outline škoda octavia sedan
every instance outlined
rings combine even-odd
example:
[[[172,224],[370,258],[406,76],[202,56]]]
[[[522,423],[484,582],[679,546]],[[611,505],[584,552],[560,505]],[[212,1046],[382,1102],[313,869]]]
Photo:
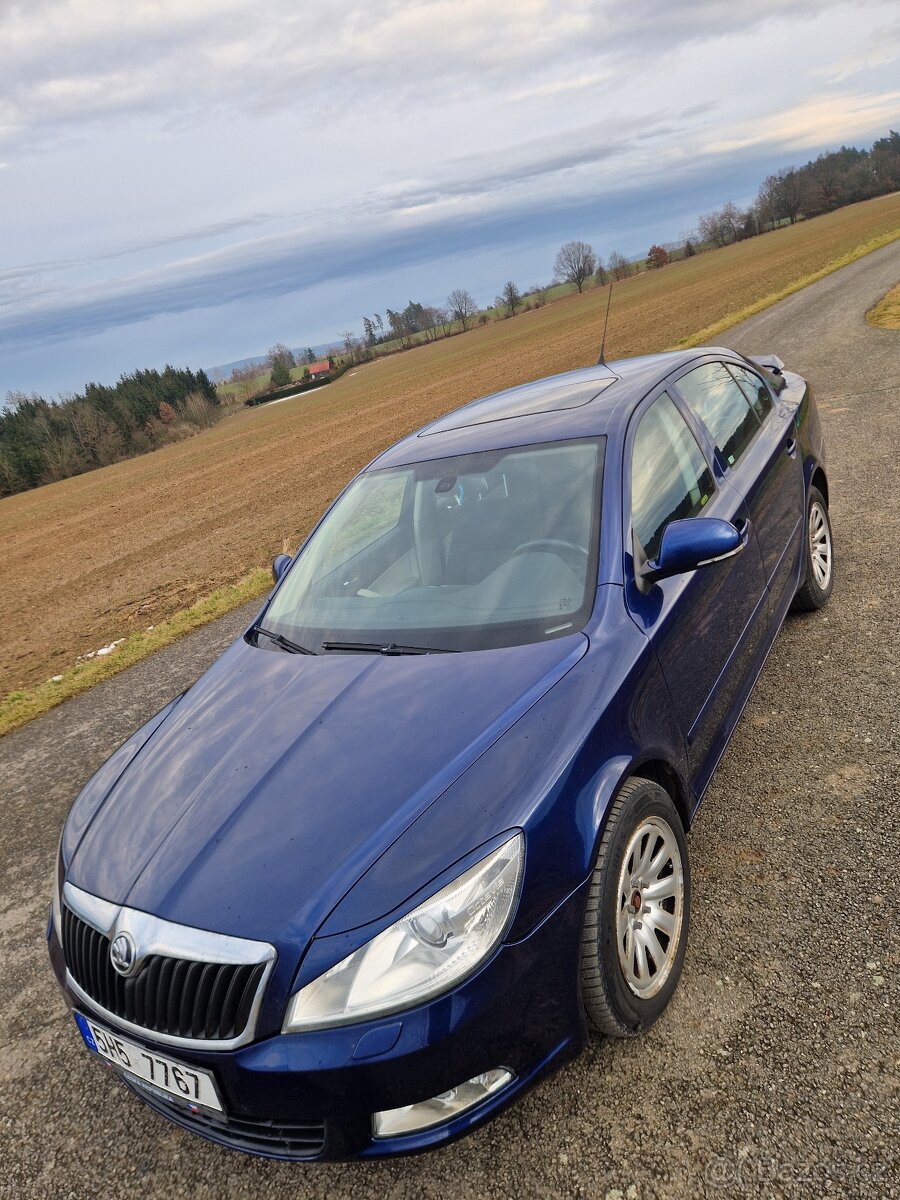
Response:
[[[232,1148],[288,1159],[370,1157],[433,1147],[473,1128],[580,1049],[589,1030],[618,1037],[639,1034],[659,1018],[678,983],[689,929],[690,889],[686,833],[789,607],[820,608],[832,590],[833,554],[820,426],[808,385],[775,358],[750,359],[715,347],[603,364],[503,392],[453,412],[380,454],[342,493],[295,557],[275,560],[276,586],[253,623],[204,676],[119,748],[75,800],[62,834],[48,939],[52,962],[86,1047],[146,1104],[179,1125]]]

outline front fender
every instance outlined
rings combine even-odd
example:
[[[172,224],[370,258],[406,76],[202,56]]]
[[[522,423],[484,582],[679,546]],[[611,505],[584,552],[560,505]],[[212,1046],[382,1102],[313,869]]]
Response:
[[[320,937],[363,925],[362,915],[386,910],[386,896],[398,907],[425,884],[506,830],[524,829],[526,853],[521,899],[508,940],[523,939],[582,883],[591,871],[609,803],[635,766],[651,758],[662,761],[682,780],[687,772],[684,745],[653,647],[624,611],[621,588],[607,584],[605,600],[589,630],[590,650],[432,805],[413,822],[368,871],[317,932]]]

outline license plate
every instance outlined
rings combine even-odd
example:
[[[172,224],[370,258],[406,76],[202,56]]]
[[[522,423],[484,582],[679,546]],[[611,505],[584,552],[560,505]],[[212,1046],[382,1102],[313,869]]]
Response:
[[[218,1095],[214,1079],[210,1073],[147,1050],[76,1012],[74,1016],[88,1049],[108,1061],[121,1071],[188,1104],[224,1111]]]

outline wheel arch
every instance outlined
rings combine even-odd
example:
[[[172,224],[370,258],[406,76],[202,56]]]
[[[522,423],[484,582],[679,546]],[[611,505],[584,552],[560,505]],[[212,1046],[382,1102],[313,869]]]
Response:
[[[813,471],[810,481],[810,486],[817,488],[822,495],[827,506],[829,506],[829,494],[827,476],[822,466],[818,463]]]
[[[663,759],[651,758],[635,764],[627,777],[622,783],[636,776],[649,779],[657,784],[669,795],[678,813],[685,831],[689,830],[693,811],[688,796],[686,786],[678,773],[673,766]]]
[[[661,756],[649,756],[642,758],[621,756],[607,762],[596,786],[593,805],[593,843],[590,853],[589,870],[593,870],[612,806],[624,786],[635,777],[646,778],[660,786],[670,797],[680,818],[685,832],[689,830],[695,807],[691,802],[691,794],[686,782],[676,767],[667,759]]]

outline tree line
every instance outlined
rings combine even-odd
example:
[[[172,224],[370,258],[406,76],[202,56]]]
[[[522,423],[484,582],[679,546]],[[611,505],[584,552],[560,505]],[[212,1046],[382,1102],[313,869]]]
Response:
[[[875,141],[869,150],[843,146],[839,150],[824,153],[800,167],[786,167],[763,180],[754,203],[744,210],[733,203],[699,217],[697,237],[717,248],[789,224],[833,211],[841,207],[900,190],[900,133],[891,130],[888,135]]]
[[[521,289],[514,280],[507,280],[491,305],[481,308],[468,288],[455,287],[441,304],[432,305],[410,299],[404,308],[390,308],[362,317],[362,335],[348,329],[328,352],[329,361],[355,365],[381,354],[412,349],[417,345],[467,331],[474,325],[516,316],[520,312],[545,305],[551,286],[566,283],[581,293],[586,288],[623,280],[643,269],[661,269],[672,261],[717,248],[808,218],[900,188],[900,134],[892,131],[867,150],[842,147],[800,167],[787,167],[765,178],[754,203],[745,209],[731,202],[698,218],[697,227],[673,242],[652,244],[643,259],[631,259],[616,248],[604,256],[588,243],[577,239],[565,243],[556,254],[551,282]],[[284,346],[274,346],[268,353],[269,389],[283,387],[292,381],[291,369],[315,358],[311,349],[298,359]],[[234,370],[231,383],[248,392],[260,389],[260,367],[248,367]]]
[[[8,392],[5,406],[0,411],[0,496],[16,493],[132,457],[190,435],[213,423],[218,414],[218,395],[206,372],[165,366],[164,370],[140,370],[122,376],[114,386],[89,383],[83,392],[52,403],[36,393]]]
[[[704,250],[719,248],[773,230],[781,226],[828,213],[841,207],[900,190],[900,133],[892,131],[867,150],[843,146],[837,151],[824,153],[800,167],[786,167],[766,177],[753,203],[745,209],[732,202],[698,217],[697,229],[684,234],[678,242],[651,245],[642,263],[646,268],[660,269],[675,258],[690,257]],[[601,284],[609,279],[622,280],[642,266],[614,250],[605,264],[588,243],[577,241],[566,243],[557,254],[554,279],[575,285],[580,293],[592,279]]]
[[[167,366],[163,371],[145,370],[122,376],[113,387],[90,383],[82,393],[51,402],[36,394],[9,392],[0,414],[0,497],[137,455],[190,435],[212,423],[220,414],[220,397],[206,373]],[[697,227],[675,242],[652,245],[643,260],[632,260],[616,249],[603,258],[588,242],[574,240],[563,244],[555,258],[552,282],[571,285],[578,290],[624,279],[641,268],[661,269],[673,259],[687,257],[900,189],[900,133],[892,131],[865,150],[848,147],[822,154],[801,167],[786,167],[765,178],[752,205],[744,209],[731,202],[698,218]],[[468,289],[455,287],[441,304],[433,305],[411,300],[404,307],[362,317],[363,335],[347,329],[325,356],[337,371],[376,356],[467,331],[474,325],[509,317],[546,303],[551,284],[537,284],[523,291],[509,279],[488,308],[481,309]],[[302,366],[301,382],[318,357],[310,346],[299,356],[280,342],[269,350],[265,366],[251,365],[234,369],[227,387],[247,402],[262,391],[281,388],[295,381],[292,372]]]

